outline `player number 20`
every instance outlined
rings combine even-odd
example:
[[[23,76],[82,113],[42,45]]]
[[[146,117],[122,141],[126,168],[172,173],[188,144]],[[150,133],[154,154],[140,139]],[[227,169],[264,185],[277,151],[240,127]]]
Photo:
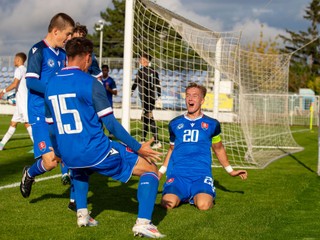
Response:
[[[188,129],[189,130],[185,130],[184,133],[183,138],[183,142],[198,142],[199,135],[199,131],[195,129],[192,130]]]
[[[83,126],[80,117],[79,112],[75,109],[69,109],[67,108],[66,99],[68,98],[72,98],[77,97],[75,93],[71,94],[65,94],[49,96],[49,100],[51,101],[53,108],[57,124],[57,129],[58,127],[59,134],[72,134],[79,133],[83,130]],[[72,114],[74,119],[75,125],[75,129],[71,129],[71,125],[69,124],[63,124],[62,121],[61,115],[63,115],[64,114]]]

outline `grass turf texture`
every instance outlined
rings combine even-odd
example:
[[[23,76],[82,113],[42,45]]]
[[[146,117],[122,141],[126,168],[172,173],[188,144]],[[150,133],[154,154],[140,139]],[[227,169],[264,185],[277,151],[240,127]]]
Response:
[[[161,180],[153,220],[161,232],[167,235],[167,239],[264,239],[320,239],[319,219],[320,213],[320,177],[316,175],[317,165],[317,128],[314,132],[306,131],[297,131],[294,135],[295,140],[306,149],[291,156],[285,157],[274,162],[262,170],[248,170],[249,176],[248,181],[242,181],[238,178],[232,178],[221,168],[213,168],[217,195],[216,204],[214,208],[206,212],[202,212],[189,205],[183,205],[171,211],[166,211],[159,206],[162,186],[164,179]],[[91,228],[78,228],[76,224],[76,215],[67,208],[69,193],[69,186],[62,186],[59,177],[34,184],[31,196],[27,199],[22,198],[18,187],[0,189],[0,239],[112,239],[134,239],[131,229],[136,219],[137,209],[136,190],[139,178],[133,177],[126,185],[96,174],[91,177],[88,201],[92,216],[99,221],[99,226]],[[0,151],[0,187],[20,181],[22,168],[33,163],[33,155],[27,152],[32,149],[32,145],[24,127],[20,124],[14,136],[7,144],[4,151]],[[11,116],[0,116],[0,136],[5,135]],[[52,176],[61,173],[58,168],[40,177]],[[302,129],[295,127],[293,131]]]

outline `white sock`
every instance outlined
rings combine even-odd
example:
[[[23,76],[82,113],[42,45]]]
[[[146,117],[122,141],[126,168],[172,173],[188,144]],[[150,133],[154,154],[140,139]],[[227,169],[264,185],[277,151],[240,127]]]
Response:
[[[8,130],[4,136],[1,142],[4,146],[10,139],[15,132],[16,128],[11,126],[10,126]]]
[[[89,213],[87,208],[82,208],[77,210],[77,215],[80,214],[82,215],[80,216],[87,216]]]
[[[32,131],[32,127],[30,126],[26,128],[28,129],[27,130],[31,140],[33,141],[31,142],[35,142],[33,140]]]
[[[151,220],[144,218],[137,218],[136,223],[139,224],[148,224],[152,221]]]

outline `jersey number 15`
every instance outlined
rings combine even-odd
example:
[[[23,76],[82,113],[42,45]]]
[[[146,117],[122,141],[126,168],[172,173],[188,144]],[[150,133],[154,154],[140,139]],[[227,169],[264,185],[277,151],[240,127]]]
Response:
[[[59,134],[74,134],[79,133],[83,130],[83,126],[81,120],[80,115],[77,109],[69,109],[67,108],[66,99],[69,98],[75,98],[77,94],[73,93],[71,94],[66,94],[56,95],[50,96],[48,97],[51,102],[53,108]],[[73,116],[75,129],[71,129],[71,124],[64,124],[62,121],[62,117],[60,117],[64,114],[72,114]]]

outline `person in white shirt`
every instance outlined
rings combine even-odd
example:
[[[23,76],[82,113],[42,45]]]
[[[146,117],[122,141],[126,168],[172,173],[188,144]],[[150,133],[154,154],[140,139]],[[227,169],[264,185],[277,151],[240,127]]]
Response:
[[[10,139],[15,132],[17,127],[18,123],[24,123],[25,126],[32,141],[33,141],[31,125],[28,122],[27,100],[28,94],[28,90],[26,86],[26,81],[25,77],[26,73],[26,68],[24,64],[27,58],[26,53],[20,52],[15,55],[14,64],[16,68],[14,74],[14,79],[12,83],[7,87],[3,89],[0,93],[0,98],[2,98],[4,94],[12,90],[16,89],[16,107],[12,118],[10,124],[9,128],[6,133],[2,139],[0,143],[0,152],[4,147],[5,145]]]

